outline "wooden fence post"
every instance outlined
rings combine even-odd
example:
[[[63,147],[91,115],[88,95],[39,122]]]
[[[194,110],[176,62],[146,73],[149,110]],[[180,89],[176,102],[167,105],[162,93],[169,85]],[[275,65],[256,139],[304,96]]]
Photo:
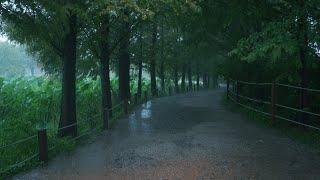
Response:
[[[229,90],[230,82],[228,77],[227,82],[227,98],[229,98]]]
[[[48,160],[48,153],[47,136],[46,129],[40,129],[42,130],[38,130],[38,138],[39,154],[39,160],[43,162],[47,162]]]
[[[275,81],[272,82],[271,93],[271,114],[272,122],[275,123],[276,119],[276,85]]]

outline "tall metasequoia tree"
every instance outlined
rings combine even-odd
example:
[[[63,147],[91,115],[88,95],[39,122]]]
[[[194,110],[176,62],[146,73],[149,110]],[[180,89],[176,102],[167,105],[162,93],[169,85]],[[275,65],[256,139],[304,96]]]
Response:
[[[141,98],[142,92],[142,79],[143,63],[143,39],[142,35],[143,37],[141,30],[138,35],[138,40],[140,44],[139,52],[138,67],[138,83],[137,94],[139,99]]]
[[[161,58],[160,71],[161,87],[162,92],[165,92],[165,87],[166,89],[165,84],[165,61],[164,57],[165,59],[164,52],[164,42],[165,44],[164,39],[165,38],[164,35],[165,35],[164,32],[164,24],[162,20],[161,29]]]
[[[109,116],[112,117],[112,112],[111,108],[112,108],[111,88],[110,77],[110,50],[109,39],[110,33],[109,16],[108,14],[104,14],[102,18],[102,22],[99,31],[100,31],[99,46],[99,50],[100,56],[99,54],[100,64],[101,87],[102,103],[102,113],[103,117],[104,127],[107,128],[109,127],[108,120],[109,122]]]
[[[68,10],[66,15],[67,17],[67,23],[69,31],[66,34],[64,38],[64,43],[62,51],[63,69],[62,81],[62,85],[61,116],[59,126],[59,130],[58,135],[61,137],[68,135],[77,136],[76,113],[76,70],[77,34],[77,13],[73,10]]]
[[[41,57],[40,62],[46,65],[45,68],[49,69],[55,64],[61,64],[54,61],[58,59],[61,60],[62,68],[62,86],[61,107],[61,111],[58,134],[61,137],[69,135],[73,136],[77,136],[76,111],[76,92],[75,88],[76,74],[77,41],[78,33],[78,13],[82,10],[77,7],[81,7],[82,3],[79,1],[61,3],[57,7],[57,2],[49,1],[37,1],[38,5],[34,7],[34,3],[29,1],[15,1],[15,7],[8,3],[5,8],[1,6],[1,17],[6,26],[5,30],[10,39],[26,45]],[[55,67],[60,72],[61,72],[60,67]]]
[[[157,34],[157,24],[158,23],[154,22],[152,24],[152,41],[151,52],[150,63],[150,67],[151,85],[151,92],[153,97],[155,97],[157,96],[157,92],[156,75],[156,52]]]
[[[196,69],[197,69],[196,75],[197,81],[196,79],[197,83],[197,90],[200,90],[200,73],[199,68],[199,64],[197,61],[197,65]]]
[[[120,34],[122,37],[120,43],[120,50],[119,55],[120,53],[119,62],[119,83],[120,99],[123,101],[128,101],[130,98],[130,56],[129,52],[130,34],[129,16],[129,14],[128,10],[124,10],[124,14],[127,18],[123,18],[121,25],[121,34]]]
[[[307,62],[308,42],[308,36],[307,32],[308,24],[308,16],[307,11],[306,4],[305,0],[297,0],[298,9],[297,30],[297,37],[299,45],[299,58],[301,63],[300,74],[301,84],[299,85],[303,88],[307,88],[308,86],[308,77]],[[308,99],[306,90],[302,89],[300,91],[300,101],[299,106],[301,110],[302,110],[308,106]],[[306,114],[304,113],[300,113],[299,118],[301,122],[305,122]]]
[[[208,83],[206,73],[203,73],[203,79],[202,77],[203,84],[203,88],[207,88],[207,81]]]
[[[175,93],[179,93],[180,92],[179,87],[179,77],[178,70],[179,72],[178,67],[178,66],[176,62],[175,62],[173,67],[174,79]]]
[[[189,91],[192,90],[193,86],[192,79],[192,72],[190,64],[188,66],[188,83]]]
[[[181,91],[184,92],[185,92],[186,88],[186,66],[183,62],[182,68],[182,72],[181,83]]]

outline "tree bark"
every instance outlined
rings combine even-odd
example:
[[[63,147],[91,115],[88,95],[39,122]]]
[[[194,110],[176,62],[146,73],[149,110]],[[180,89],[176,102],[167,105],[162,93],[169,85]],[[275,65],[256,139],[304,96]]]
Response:
[[[161,83],[161,87],[163,94],[165,91],[165,87],[166,89],[165,84],[165,77],[164,64],[163,59],[160,65],[160,75]]]
[[[185,92],[186,84],[186,66],[184,63],[182,70],[181,85],[181,91],[184,92]]]
[[[150,68],[151,84],[151,88],[152,96],[155,97],[157,96],[157,92],[156,77],[156,51],[157,33],[157,25],[154,21],[153,25],[152,38],[151,57]]]
[[[179,93],[179,84],[178,80],[179,82],[178,71],[178,67],[176,63],[174,65],[174,70],[173,68],[174,72],[174,81],[175,89],[175,93]]]
[[[141,99],[142,93],[142,74],[143,68],[142,64],[143,54],[143,47],[142,32],[139,33],[140,50],[140,56],[138,62],[138,83],[137,94],[139,99]]]
[[[210,77],[207,73],[206,75],[207,83],[207,87],[209,90],[210,86]]]
[[[300,74],[300,86],[303,88],[307,88],[308,86],[308,80],[307,59],[308,40],[307,33],[307,24],[308,24],[307,20],[308,16],[306,11],[305,2],[304,0],[298,0],[299,10],[299,17],[297,21],[298,25],[298,31],[297,33],[299,45],[299,58],[301,63]],[[307,91],[301,88],[300,92],[299,101],[299,107],[302,111],[304,109],[308,106],[308,102]],[[307,116],[308,115],[303,112],[299,113],[299,118],[300,122],[304,123],[306,120]]]
[[[199,68],[199,64],[197,64],[197,90],[200,90],[200,75]]]
[[[161,87],[163,94],[165,91],[165,87],[166,89],[165,84],[165,64],[164,57],[165,59],[164,54],[164,26],[162,21],[161,30],[161,60],[160,71],[161,83]]]
[[[106,128],[108,128],[109,122],[108,124],[109,118],[110,117],[112,117],[112,100],[111,95],[110,74],[110,56],[109,41],[108,43],[110,29],[109,28],[109,17],[105,17],[103,22],[101,26],[101,35],[102,41],[101,41],[99,46],[100,58],[100,67],[101,85],[102,105],[102,111],[104,126]]]
[[[197,73],[197,90],[200,90],[200,75],[201,74]]]
[[[217,77],[213,75],[212,78],[212,86],[213,88],[217,88],[218,86],[218,78]]]
[[[206,88],[207,86],[207,82],[206,75],[207,74],[203,73],[203,79],[202,77],[203,84],[203,88]]]
[[[192,90],[192,84],[193,86],[192,81],[192,73],[190,65],[188,67],[188,80],[189,90]]]
[[[130,60],[129,49],[130,33],[130,29],[129,22],[128,22],[124,20],[122,23],[122,32],[121,34],[123,37],[120,43],[120,49],[119,68],[119,85],[120,97],[121,101],[128,101],[130,98]],[[124,13],[128,16],[129,16],[128,10]]]
[[[62,89],[61,112],[58,134],[59,137],[71,136],[75,137],[77,135],[76,104],[76,56],[77,46],[76,48],[77,43],[76,38],[77,40],[77,15],[71,12],[68,16],[68,21],[69,31],[66,35],[65,38],[62,58],[63,60],[63,66]]]

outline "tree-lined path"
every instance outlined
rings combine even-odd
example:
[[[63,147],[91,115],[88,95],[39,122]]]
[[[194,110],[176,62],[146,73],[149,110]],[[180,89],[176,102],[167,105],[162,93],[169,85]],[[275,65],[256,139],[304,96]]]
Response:
[[[102,134],[86,145],[80,146],[74,151],[61,155],[50,162],[47,166],[41,167],[25,174],[14,177],[14,179],[198,179],[311,179],[316,179],[320,177],[320,156],[308,148],[291,140],[277,131],[259,126],[247,120],[241,114],[231,112],[221,105],[221,100],[223,96],[223,89],[204,91],[155,99],[138,107],[126,118],[120,119],[111,130]]]

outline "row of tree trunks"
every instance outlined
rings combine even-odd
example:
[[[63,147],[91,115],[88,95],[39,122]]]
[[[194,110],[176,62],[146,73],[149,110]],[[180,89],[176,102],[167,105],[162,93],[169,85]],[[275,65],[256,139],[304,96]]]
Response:
[[[66,34],[62,53],[63,69],[62,74],[63,72],[62,79],[62,92],[61,109],[61,113],[59,125],[58,136],[60,137],[71,136],[75,137],[77,135],[76,114],[76,64],[77,42],[77,15],[73,12],[70,11],[67,15],[68,19],[69,32]]]

